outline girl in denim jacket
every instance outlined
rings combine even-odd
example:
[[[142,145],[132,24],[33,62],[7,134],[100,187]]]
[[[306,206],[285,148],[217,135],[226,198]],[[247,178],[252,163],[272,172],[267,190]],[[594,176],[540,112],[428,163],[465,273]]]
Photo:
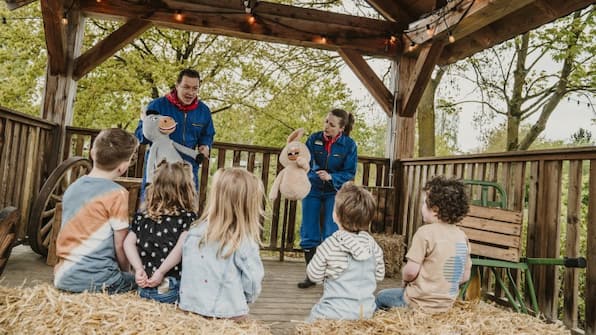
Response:
[[[249,313],[248,303],[253,303],[260,293],[264,271],[259,253],[261,221],[263,210],[264,187],[258,178],[244,169],[238,168],[219,169],[215,174],[206,209],[201,218],[193,224],[183,245],[182,269],[179,308],[208,317],[240,319]]]
[[[167,303],[174,303],[178,300],[181,269],[182,243],[192,223],[196,218],[196,189],[194,185],[192,170],[190,164],[181,162],[171,163],[163,161],[158,167],[155,173],[154,182],[147,188],[146,209],[143,213],[136,214],[124,243],[125,253],[135,271],[135,280],[139,287],[139,293],[141,297]]]

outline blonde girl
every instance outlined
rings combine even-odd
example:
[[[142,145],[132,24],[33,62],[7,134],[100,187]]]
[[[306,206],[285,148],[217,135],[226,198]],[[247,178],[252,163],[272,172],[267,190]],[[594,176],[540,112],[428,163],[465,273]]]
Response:
[[[219,169],[214,175],[206,209],[201,217],[191,228],[183,245],[183,264],[179,308],[209,317],[226,318],[242,318],[248,314],[248,303],[254,302],[260,293],[264,271],[259,253],[261,222],[263,215],[264,188],[260,180],[252,174],[241,168]]]
[[[158,167],[155,173],[154,182],[148,187],[146,197],[146,208],[144,212],[136,214],[124,243],[125,252],[135,272],[135,280],[139,287],[138,291],[141,297],[167,303],[174,303],[178,300],[181,271],[182,242],[196,216],[196,200],[197,196],[191,166],[187,163],[180,162],[170,163],[163,161]]]

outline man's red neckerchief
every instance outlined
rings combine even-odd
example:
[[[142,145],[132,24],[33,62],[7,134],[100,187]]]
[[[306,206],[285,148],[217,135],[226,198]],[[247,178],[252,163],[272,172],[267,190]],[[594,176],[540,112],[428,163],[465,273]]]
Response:
[[[171,103],[177,107],[180,111],[184,112],[188,112],[197,108],[199,102],[198,98],[195,98],[190,105],[183,105],[181,101],[178,98],[176,88],[174,88],[173,90],[166,95],[166,99]]]

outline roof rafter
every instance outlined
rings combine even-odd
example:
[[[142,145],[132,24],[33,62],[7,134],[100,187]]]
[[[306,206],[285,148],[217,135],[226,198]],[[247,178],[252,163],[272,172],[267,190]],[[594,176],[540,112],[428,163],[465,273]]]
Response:
[[[537,0],[464,0],[460,2],[450,2],[442,9],[446,14],[438,13],[429,16],[425,18],[411,23],[408,28],[408,38],[418,44],[422,44],[446,33],[449,30],[456,39],[460,39],[473,33],[481,28],[506,16]],[[433,34],[430,36],[427,32],[427,26],[433,30]]]
[[[364,58],[358,52],[347,49],[340,49],[338,52],[345,62],[352,70],[383,109],[389,118],[393,113],[394,95],[389,90],[368,64]]]
[[[151,27],[151,22],[138,19],[131,19],[104,39],[96,44],[84,53],[75,59],[73,78],[78,80],[90,71],[114,54],[121,49],[127,44]]]
[[[578,10],[586,7],[594,2],[591,0],[569,0],[563,1],[537,0],[512,14],[485,26],[474,33],[453,43],[446,46],[440,59],[439,64],[448,64],[470,56],[477,52],[495,45],[525,32],[536,28]]]
[[[251,11],[256,21],[252,24],[248,22],[249,15],[245,11],[241,1],[223,0],[219,1],[207,0],[178,1],[166,0],[166,5],[156,6],[139,5],[120,0],[112,0],[98,3],[94,0],[81,0],[81,9],[90,16],[103,16],[129,19],[140,18],[150,21],[156,25],[205,33],[272,42],[291,44],[336,51],[340,48],[346,48],[356,50],[363,54],[389,58],[395,58],[398,50],[387,42],[391,36],[399,34],[401,25],[397,23],[361,17],[263,2],[259,2]],[[182,20],[175,20],[174,15],[178,10],[182,16]]]
[[[412,21],[413,19],[412,15],[407,11],[405,7],[396,0],[366,0],[366,2],[384,17],[388,20],[401,23],[406,24]]]

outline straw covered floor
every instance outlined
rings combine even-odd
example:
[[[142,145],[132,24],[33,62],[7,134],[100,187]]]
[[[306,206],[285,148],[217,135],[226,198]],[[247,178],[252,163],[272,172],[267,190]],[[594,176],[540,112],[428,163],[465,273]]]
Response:
[[[251,320],[240,322],[207,319],[192,313],[185,312],[172,305],[159,303],[141,298],[134,293],[114,295],[100,294],[72,294],[61,292],[46,283],[29,288],[11,288],[0,285],[0,334],[197,334],[270,334],[269,328],[259,321]]]
[[[485,335],[510,334],[538,334],[542,335],[571,334],[561,323],[555,324],[548,324],[533,316],[512,312],[483,301],[470,302],[456,301],[455,306],[449,312],[432,315],[426,314],[416,310],[404,308],[396,308],[387,312],[379,311],[371,320],[349,321],[335,321],[321,320],[311,324],[301,324],[296,327],[296,334],[302,335],[311,334],[331,335],[340,334],[344,335],[369,334],[392,334],[415,335],[423,334],[434,335],[472,335],[481,334]]]

